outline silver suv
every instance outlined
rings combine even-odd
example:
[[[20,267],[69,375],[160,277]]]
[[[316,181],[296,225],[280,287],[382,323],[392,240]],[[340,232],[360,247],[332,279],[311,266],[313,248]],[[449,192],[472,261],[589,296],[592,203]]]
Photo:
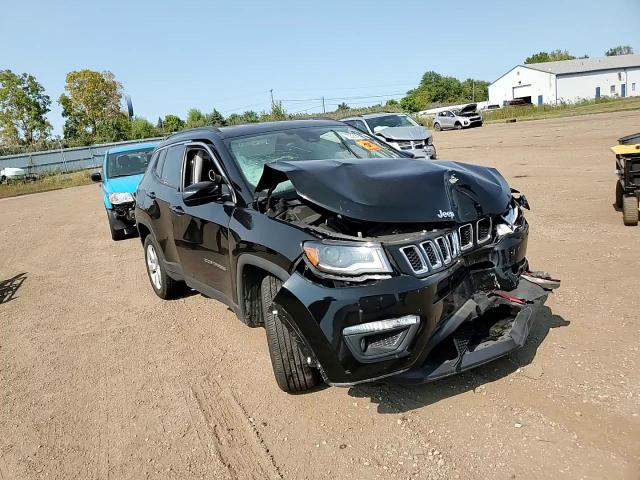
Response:
[[[478,104],[472,103],[460,109],[452,109],[438,112],[435,117],[433,125],[435,130],[439,131],[443,129],[460,129],[478,126],[482,126],[483,120],[481,116],[476,109]]]
[[[436,159],[436,149],[433,144],[432,133],[420,125],[407,115],[399,113],[386,113],[385,112],[344,118],[342,121],[364,132],[377,137],[397,150],[412,153],[416,158]]]

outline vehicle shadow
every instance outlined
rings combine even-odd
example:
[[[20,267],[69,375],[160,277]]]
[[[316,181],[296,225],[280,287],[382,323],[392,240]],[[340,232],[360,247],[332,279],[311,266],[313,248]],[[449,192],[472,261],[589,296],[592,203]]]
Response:
[[[526,344],[520,349],[507,356],[469,371],[431,383],[415,385],[396,384],[391,382],[361,385],[349,388],[349,395],[356,398],[367,398],[378,405],[377,413],[402,413],[428,406],[448,398],[476,389],[484,384],[493,382],[511,374],[520,368],[530,364],[535,357],[538,348],[545,339],[551,329],[567,326],[571,323],[558,315],[554,315],[548,307],[544,306],[538,311]]]
[[[26,279],[26,271],[11,278],[4,280],[0,280],[0,304],[6,303],[16,298],[16,293]]]

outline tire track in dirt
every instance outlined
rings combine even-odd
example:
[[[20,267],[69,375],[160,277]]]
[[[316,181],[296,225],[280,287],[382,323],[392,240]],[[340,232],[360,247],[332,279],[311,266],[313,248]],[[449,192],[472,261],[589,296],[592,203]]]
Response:
[[[259,480],[264,479],[278,480],[283,478],[280,472],[263,441],[231,391],[211,378],[204,378],[190,387],[190,391],[185,392],[185,400],[188,404],[190,414],[201,441],[211,454],[218,458],[228,471],[229,477],[233,479]]]

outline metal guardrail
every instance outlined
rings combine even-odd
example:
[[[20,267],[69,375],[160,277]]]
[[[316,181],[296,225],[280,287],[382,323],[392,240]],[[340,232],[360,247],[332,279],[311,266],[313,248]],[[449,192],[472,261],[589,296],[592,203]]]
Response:
[[[16,167],[25,169],[30,173],[41,173],[59,170],[65,172],[85,169],[98,168],[102,166],[104,155],[109,149],[118,146],[130,145],[141,143],[157,141],[161,141],[164,137],[153,138],[127,141],[92,145],[83,147],[63,148],[56,150],[51,150],[4,156],[0,157],[0,170],[6,167]]]

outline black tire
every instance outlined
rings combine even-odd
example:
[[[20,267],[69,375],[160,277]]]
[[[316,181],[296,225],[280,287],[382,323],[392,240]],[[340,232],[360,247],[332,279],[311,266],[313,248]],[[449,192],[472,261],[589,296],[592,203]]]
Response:
[[[317,372],[307,364],[305,357],[300,348],[296,337],[280,318],[288,313],[281,307],[277,308],[278,313],[274,315],[273,300],[283,284],[280,280],[272,276],[267,276],[262,280],[261,287],[262,309],[269,351],[274,374],[278,385],[283,391],[290,393],[297,393],[306,391],[315,387],[318,382]]]
[[[436,122],[435,124],[434,122],[434,130],[437,131],[441,131],[441,129],[442,129],[440,124]]]
[[[456,130],[461,130],[462,128],[462,124],[458,122],[456,122],[455,125],[454,124]]]
[[[615,203],[616,208],[621,209],[623,205],[623,201],[624,191],[622,184],[620,180],[617,180],[616,184]]]
[[[145,264],[150,283],[157,296],[163,299],[170,299],[178,297],[184,290],[184,284],[171,278],[167,273],[162,260],[162,254],[151,234],[145,238],[144,245]],[[151,248],[156,256],[156,269],[152,271],[150,263]]]
[[[435,146],[433,146],[433,155],[431,157],[432,160],[436,160],[437,158],[437,151]]]
[[[6,175],[5,177],[4,175],[0,177],[0,183],[5,183],[6,179]]]
[[[123,229],[118,229],[114,228],[113,221],[107,210],[107,214],[110,231],[112,239],[112,240],[117,241],[123,240],[126,236],[126,231]]]
[[[634,226],[638,225],[639,217],[639,206],[638,197],[635,195],[627,195],[623,197],[623,221],[624,225],[629,226]]]

